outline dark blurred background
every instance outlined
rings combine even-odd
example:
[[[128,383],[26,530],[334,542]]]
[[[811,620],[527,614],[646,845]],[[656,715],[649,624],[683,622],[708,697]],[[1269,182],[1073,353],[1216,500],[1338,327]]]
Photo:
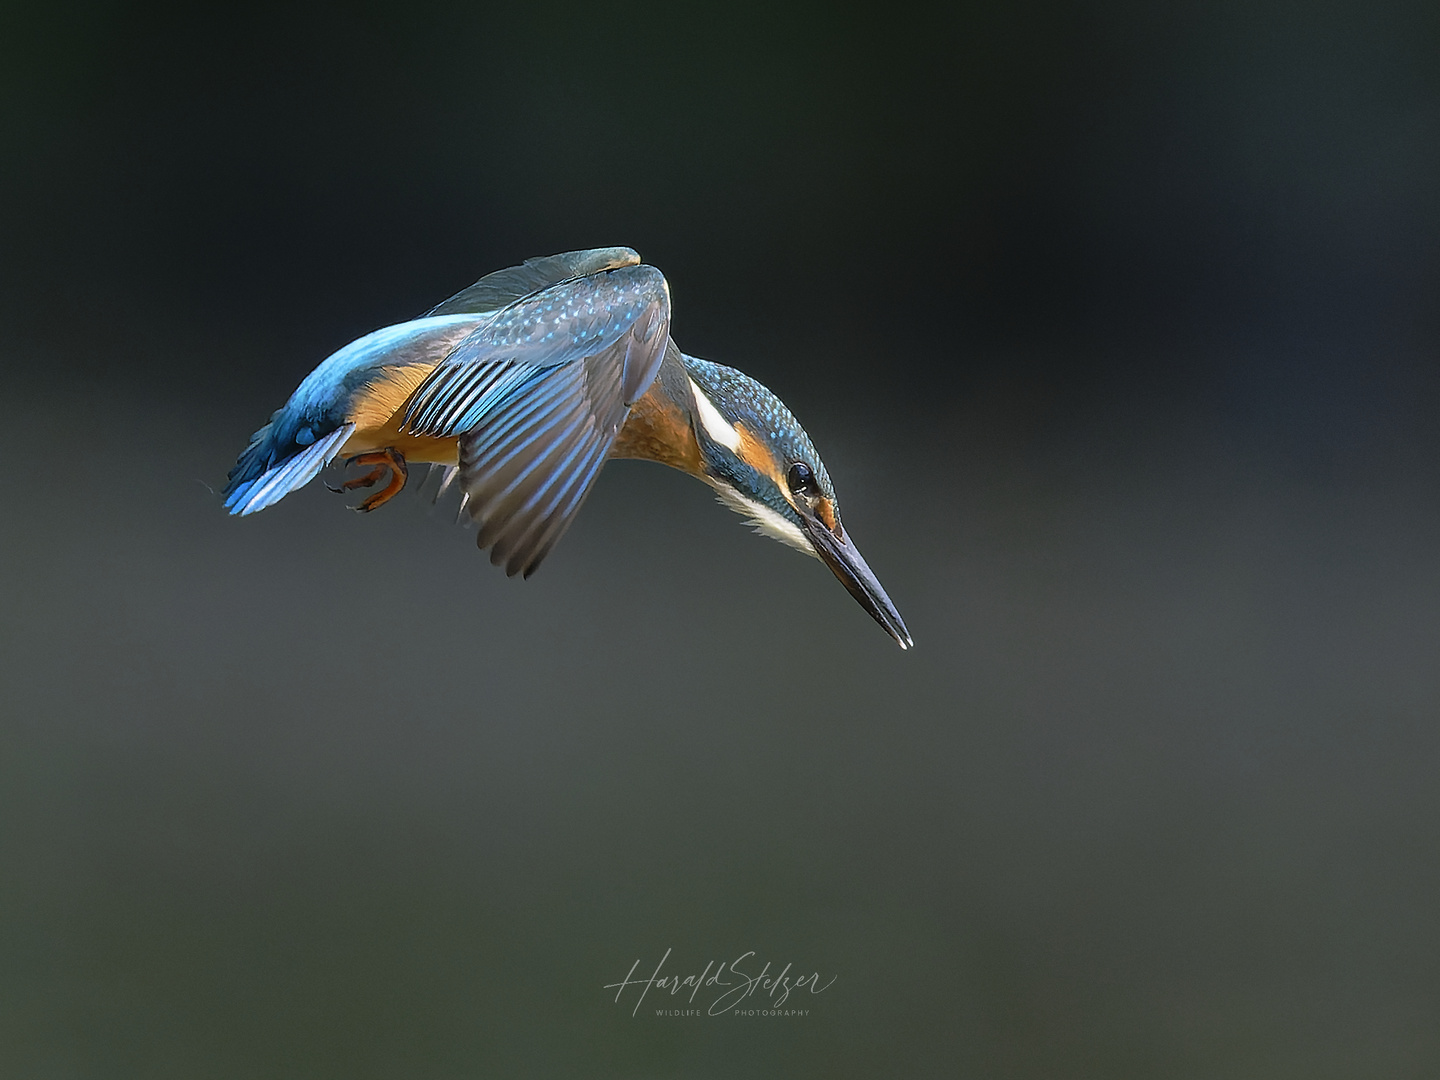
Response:
[[[1440,10],[1433,2],[955,3],[942,8],[414,3],[327,10],[283,4],[179,10],[128,3],[10,3],[0,10],[0,393],[7,453],[0,538],[0,1076],[21,1078],[618,1076],[1415,1077],[1440,1075],[1440,429]],[[249,435],[326,353],[529,255],[630,244],[670,277],[679,343],[759,377],[791,404],[827,457],[852,531],[908,620],[918,648],[897,651],[822,567],[750,535],[695,482],[651,465],[613,465],[564,543],[532,582],[508,581],[419,496],[359,519],[317,484],[253,520],[227,519],[214,492]],[[804,1018],[634,1018],[601,987],[671,950],[678,973],[747,952],[837,978]]]

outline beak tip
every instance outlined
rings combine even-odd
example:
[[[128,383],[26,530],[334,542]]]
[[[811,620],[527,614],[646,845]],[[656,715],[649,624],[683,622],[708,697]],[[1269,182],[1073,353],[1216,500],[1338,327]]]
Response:
[[[802,520],[808,531],[815,551],[858,602],[905,652],[913,647],[913,639],[892,602],[848,536],[837,537],[813,515],[802,513]]]

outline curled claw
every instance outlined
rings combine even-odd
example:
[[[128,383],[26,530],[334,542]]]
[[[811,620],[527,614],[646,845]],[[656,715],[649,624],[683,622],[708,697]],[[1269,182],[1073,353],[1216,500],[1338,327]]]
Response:
[[[360,454],[347,460],[345,465],[374,465],[368,472],[344,482],[338,487],[325,484],[333,492],[342,493],[357,489],[375,486],[388,470],[390,479],[382,489],[368,497],[352,510],[361,513],[367,513],[386,503],[403,489],[408,479],[408,469],[404,457],[391,447],[384,450]]]
[[[340,494],[363,487],[370,487],[375,485],[386,470],[383,466],[378,465],[367,473],[343,482],[340,486],[336,487],[326,482],[325,486],[332,492]],[[359,461],[359,457],[350,459],[345,463],[347,467]]]

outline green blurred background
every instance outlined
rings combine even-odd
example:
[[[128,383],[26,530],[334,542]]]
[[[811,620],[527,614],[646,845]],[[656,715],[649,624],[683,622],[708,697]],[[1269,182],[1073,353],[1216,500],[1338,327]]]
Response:
[[[1428,1077],[1440,1074],[1440,374],[1440,10],[1432,3],[956,3],[941,9],[807,7],[416,3],[191,10],[124,3],[7,4],[0,12],[0,389],[7,450],[0,551],[0,1076],[21,1078],[462,1077]],[[253,520],[227,519],[214,492],[250,433],[326,353],[526,256],[609,243],[633,245],[670,277],[678,342],[766,381],[807,424],[836,479],[849,525],[918,641],[902,655],[819,565],[750,535],[694,481],[643,463],[612,466],[564,543],[530,583],[508,581],[418,496],[359,519],[317,485]],[[678,974],[746,953],[837,979],[802,1018],[635,1018],[602,987],[670,950]]]

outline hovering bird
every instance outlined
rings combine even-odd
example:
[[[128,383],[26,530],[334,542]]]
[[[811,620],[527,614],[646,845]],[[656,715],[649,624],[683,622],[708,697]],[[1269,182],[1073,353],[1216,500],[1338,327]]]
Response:
[[[372,468],[333,491],[382,486],[355,508],[368,513],[404,488],[410,463],[431,463],[447,468],[441,491],[458,478],[464,509],[478,525],[477,544],[511,575],[533,573],[572,522],[607,458],[659,461],[701,479],[758,531],[824,561],[861,605],[904,650],[913,643],[900,615],[844,530],[831,479],[806,433],[776,395],[738,370],[683,354],[669,337],[670,297],[665,277],[628,248],[603,248],[538,258],[489,275],[419,318],[376,331],[347,345],[321,363],[252,439],[228,477],[224,503],[231,513],[248,516],[306,484],[336,458]]]

